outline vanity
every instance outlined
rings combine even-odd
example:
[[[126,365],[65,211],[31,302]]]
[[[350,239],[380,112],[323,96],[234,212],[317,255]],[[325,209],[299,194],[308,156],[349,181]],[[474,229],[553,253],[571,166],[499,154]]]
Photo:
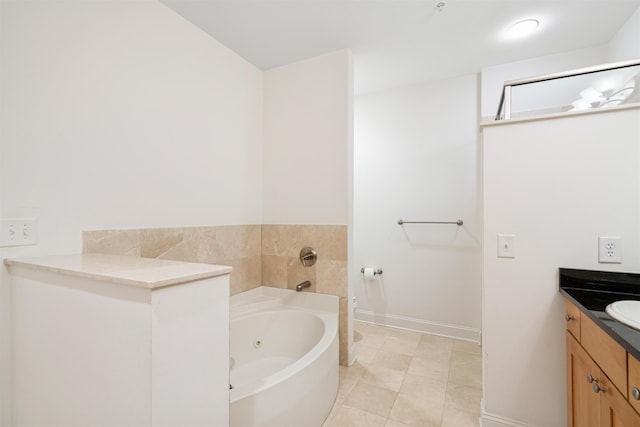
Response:
[[[629,327],[610,316],[605,309],[609,304],[622,300],[640,300],[640,274],[595,271],[561,268],[559,272],[560,293],[566,298],[566,346],[568,427],[608,426],[640,426],[640,330]]]
[[[125,426],[228,425],[229,371],[229,277],[231,267],[99,254],[80,254],[5,260],[10,276],[12,291],[12,357],[13,363],[12,398],[14,426]]]

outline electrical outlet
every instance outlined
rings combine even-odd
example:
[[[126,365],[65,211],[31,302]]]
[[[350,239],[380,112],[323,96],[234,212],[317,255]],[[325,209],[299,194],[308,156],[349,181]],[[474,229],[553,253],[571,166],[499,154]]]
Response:
[[[37,231],[36,220],[32,218],[18,218],[14,219],[0,219],[0,247],[4,247],[28,245],[35,245],[37,242]]]
[[[622,263],[622,255],[621,238],[616,236],[612,237],[604,237],[600,236],[599,239],[599,263]]]

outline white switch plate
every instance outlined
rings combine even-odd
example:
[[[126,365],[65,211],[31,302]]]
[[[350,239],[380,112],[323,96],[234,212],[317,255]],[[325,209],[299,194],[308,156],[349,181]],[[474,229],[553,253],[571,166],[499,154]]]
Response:
[[[608,237],[599,236],[599,263],[622,263],[622,253],[621,238],[616,236]]]
[[[8,219],[0,219],[0,247],[4,247],[28,245],[35,245],[37,242],[37,223],[35,218],[10,218]]]
[[[498,257],[507,258],[515,258],[515,235],[511,234],[498,234]]]

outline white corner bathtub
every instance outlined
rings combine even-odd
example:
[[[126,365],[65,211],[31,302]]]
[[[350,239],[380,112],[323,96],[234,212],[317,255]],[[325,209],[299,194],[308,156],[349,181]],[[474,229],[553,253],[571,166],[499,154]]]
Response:
[[[334,296],[266,287],[260,287],[231,297],[230,348],[230,427],[320,427],[331,410],[337,394],[339,377],[338,321],[338,297]]]

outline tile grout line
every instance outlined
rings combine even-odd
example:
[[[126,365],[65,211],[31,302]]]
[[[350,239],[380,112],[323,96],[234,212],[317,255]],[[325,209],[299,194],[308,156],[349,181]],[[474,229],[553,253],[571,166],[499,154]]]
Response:
[[[451,347],[451,351],[449,355],[448,364],[447,380],[445,389],[443,405],[442,406],[441,416],[440,423],[440,427],[442,427],[444,420],[444,413],[446,406],[447,398],[450,386],[450,379],[452,366],[451,365],[452,360],[454,351],[454,344],[452,343]]]

